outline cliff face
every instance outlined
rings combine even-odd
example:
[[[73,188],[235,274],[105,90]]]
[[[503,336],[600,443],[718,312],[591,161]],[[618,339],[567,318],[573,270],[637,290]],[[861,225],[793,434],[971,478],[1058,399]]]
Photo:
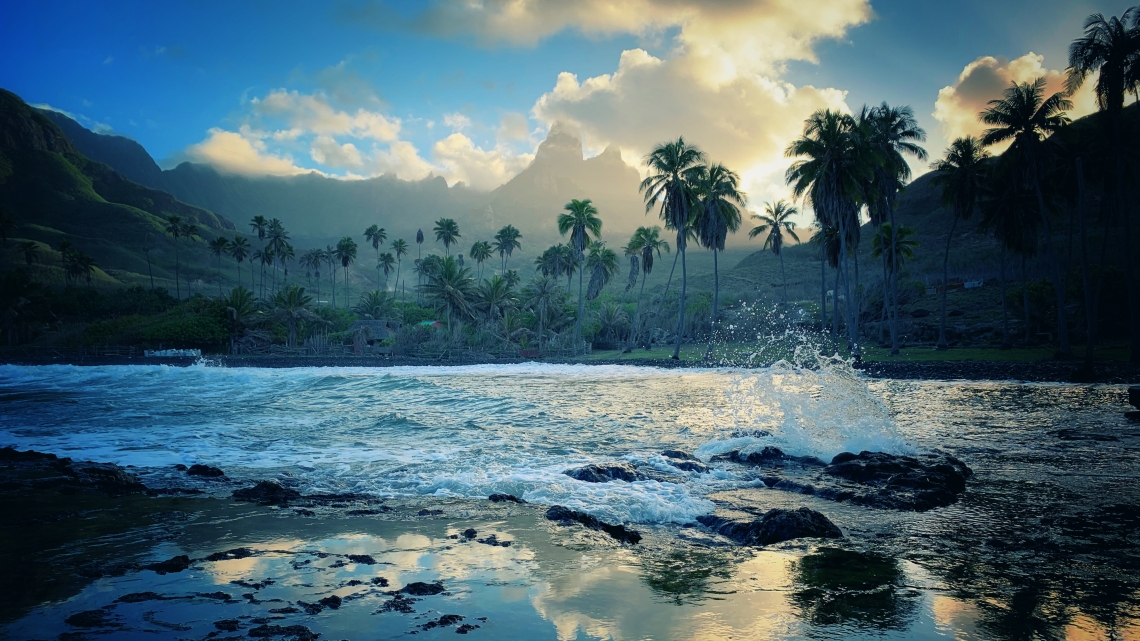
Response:
[[[66,115],[55,111],[43,110],[38,112],[53,121],[72,143],[77,151],[90,159],[106,164],[130,180],[150,188],[161,190],[165,188],[162,171],[153,159],[138,142],[122,136],[97,134],[87,129]]]

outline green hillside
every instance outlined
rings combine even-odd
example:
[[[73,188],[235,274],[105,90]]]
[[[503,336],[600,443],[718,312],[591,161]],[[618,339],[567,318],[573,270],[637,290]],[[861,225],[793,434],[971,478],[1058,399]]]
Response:
[[[28,269],[50,281],[63,281],[60,255],[54,251],[64,239],[72,243],[75,249],[92,257],[98,267],[93,278],[97,284],[124,284],[149,282],[146,250],[149,245],[155,283],[174,290],[174,242],[162,231],[166,217],[176,215],[197,226],[205,241],[235,229],[231,222],[204,209],[185,204],[166,193],[133,183],[106,165],[91,160],[79,153],[57,124],[10,92],[0,90],[0,212],[16,224],[2,250],[5,264],[24,263],[24,254],[18,250],[20,240],[34,241],[40,250]],[[182,241],[178,251],[192,278],[195,266],[209,263],[205,243]]]

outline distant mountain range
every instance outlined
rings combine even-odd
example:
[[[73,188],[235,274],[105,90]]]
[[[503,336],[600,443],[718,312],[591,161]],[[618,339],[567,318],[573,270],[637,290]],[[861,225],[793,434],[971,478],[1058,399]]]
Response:
[[[624,162],[618,149],[612,146],[596,157],[584,160],[582,141],[575,131],[555,123],[530,165],[511,180],[491,192],[480,192],[461,185],[449,187],[443,177],[433,176],[412,182],[386,175],[362,180],[344,180],[313,173],[288,177],[253,177],[222,173],[207,165],[186,162],[164,172],[140,144],[125,137],[93,133],[61,112],[45,110],[40,112],[57,124],[81,154],[108,165],[131,180],[219,214],[245,228],[245,222],[255,215],[280,218],[295,237],[320,245],[345,235],[357,236],[373,223],[387,228],[391,237],[414,238],[417,229],[423,229],[430,240],[432,223],[440,217],[453,217],[460,223],[464,247],[475,240],[488,239],[503,225],[512,224],[519,228],[530,251],[559,240],[554,219],[571,198],[591,198],[599,208],[604,223],[603,237],[615,246],[622,245],[637,226],[648,224],[638,189],[640,175]]]

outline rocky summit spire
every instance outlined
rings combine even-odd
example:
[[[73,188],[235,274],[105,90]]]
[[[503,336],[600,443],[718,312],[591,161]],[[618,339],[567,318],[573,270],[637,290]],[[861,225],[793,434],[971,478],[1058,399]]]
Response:
[[[559,165],[566,163],[581,163],[583,159],[583,149],[580,133],[576,127],[562,122],[554,122],[546,138],[538,147],[535,159],[535,163],[549,163]]]

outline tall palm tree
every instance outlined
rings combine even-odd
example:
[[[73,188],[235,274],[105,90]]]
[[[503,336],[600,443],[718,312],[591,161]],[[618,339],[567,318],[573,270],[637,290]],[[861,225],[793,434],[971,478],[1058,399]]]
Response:
[[[968,220],[972,215],[978,199],[982,181],[986,173],[985,165],[990,153],[984,150],[980,141],[973,137],[956,138],[945,153],[943,158],[933,163],[932,167],[937,173],[931,182],[936,186],[941,186],[942,203],[951,208],[952,224],[948,236],[944,257],[941,302],[941,321],[937,349],[947,349],[946,332],[946,309],[948,274],[948,259],[953,235],[958,221]]]
[[[228,244],[228,253],[234,259],[237,264],[237,275],[238,285],[241,286],[240,268],[241,264],[246,258],[250,256],[250,245],[247,239],[242,236],[235,235],[233,239]],[[251,269],[251,288],[253,287],[252,274]]]
[[[289,262],[296,258],[296,254],[294,246],[287,242],[285,242],[278,255],[278,257],[283,269],[283,282],[284,286],[288,286],[289,267]]]
[[[980,230],[993,234],[1001,250],[1001,292],[1003,303],[1003,348],[1011,347],[1006,300],[1006,257],[1009,252],[1021,257],[1023,281],[1023,304],[1025,340],[1028,344],[1030,327],[1029,318],[1028,283],[1025,267],[1026,259],[1036,254],[1037,250],[1040,222],[1030,202],[1031,198],[1026,190],[1019,187],[1008,164],[998,163],[982,183],[979,196],[979,205],[982,216]]]
[[[479,280],[482,281],[483,263],[492,256],[493,252],[491,244],[485,241],[477,241],[472,246],[470,252],[471,258],[476,261],[479,267]]]
[[[806,120],[803,136],[790,144],[785,152],[785,156],[800,158],[786,171],[786,182],[792,187],[795,197],[807,197],[819,222],[825,227],[835,227],[840,243],[839,269],[844,273],[844,284],[846,289],[848,338],[852,352],[857,356],[859,352],[857,326],[852,303],[850,279],[847,275],[848,241],[858,229],[858,214],[865,197],[863,186],[873,181],[875,155],[865,144],[866,140],[852,116],[829,110],[818,110]]]
[[[417,264],[422,260],[422,245],[424,241],[424,235],[422,229],[418,229],[416,234],[417,252]],[[420,279],[421,274],[417,271],[417,301],[422,302],[419,289],[422,284],[421,277]]]
[[[190,223],[184,223],[181,232],[181,237],[191,242],[192,242],[200,238],[198,227],[194,224]],[[187,285],[188,283],[188,296],[192,296],[192,281],[188,273]],[[90,278],[89,273],[88,276]]]
[[[379,249],[382,244],[386,242],[387,238],[387,234],[385,229],[373,224],[364,231],[364,237],[373,247],[376,253],[377,259],[377,282],[379,287],[381,266],[380,265],[380,253]]]
[[[872,239],[872,256],[877,258],[885,255],[890,269],[897,269],[908,260],[913,260],[918,243],[913,237],[915,233],[915,229],[905,226],[900,226],[896,235],[892,226],[889,222],[881,225],[877,233]]]
[[[432,261],[433,265],[424,268],[426,281],[422,288],[427,299],[435,304],[440,310],[446,310],[447,326],[450,330],[454,315],[472,316],[470,301],[474,294],[474,282],[470,275],[470,270],[460,266],[454,257],[446,256],[445,258]]]
[[[259,312],[252,292],[239,285],[222,299],[222,303],[226,308],[229,324],[229,335],[232,354],[238,354],[237,341],[238,337],[242,335],[247,327]]]
[[[389,293],[384,291],[374,290],[363,295],[353,309],[358,314],[374,319],[380,320],[388,318],[392,315],[395,310],[395,301]]]
[[[225,237],[219,236],[207,243],[210,250],[215,256],[217,260],[218,270],[218,282],[219,298],[223,296],[221,285],[221,258],[223,254],[227,253],[229,247],[229,242]]]
[[[542,351],[546,324],[550,308],[560,300],[560,287],[556,279],[546,274],[537,276],[524,288],[522,293],[526,306],[535,312],[539,325],[538,338],[538,350]]]
[[[39,257],[39,244],[33,241],[21,241],[17,246],[17,250],[23,255],[26,265],[29,270]]]
[[[560,235],[570,234],[570,246],[577,260],[579,283],[578,312],[575,324],[575,351],[582,342],[582,322],[584,314],[583,279],[583,252],[588,245],[592,235],[595,239],[601,234],[602,222],[598,215],[598,211],[590,199],[581,200],[573,199],[563,207],[565,212],[558,216],[557,224]]]
[[[494,275],[487,281],[481,284],[475,294],[479,309],[484,313],[487,320],[492,321],[503,318],[507,310],[516,306],[518,301],[508,280],[499,275]]]
[[[261,245],[261,252],[257,258],[259,261],[264,254],[266,236],[269,226],[269,222],[263,215],[257,215],[252,218],[250,222],[251,231],[257,236]],[[261,298],[265,298],[264,287],[264,283],[265,275],[264,270],[265,262],[261,261],[262,268],[261,271]]]
[[[396,264],[396,258],[390,253],[386,252],[379,255],[378,260],[378,269],[383,272],[384,278],[384,290],[387,290],[388,277],[392,271],[394,271]]]
[[[1038,214],[1045,231],[1047,249],[1052,247],[1052,229],[1050,217],[1041,186],[1041,178],[1049,160],[1049,151],[1045,146],[1045,138],[1071,122],[1064,112],[1072,108],[1072,103],[1060,92],[1044,97],[1045,79],[1039,78],[1034,82],[1014,83],[1004,91],[1003,98],[990,101],[989,106],[981,115],[981,120],[992,127],[984,133],[982,144],[988,146],[1012,140],[1012,144],[1002,155],[1002,161],[1010,165],[1019,184],[1032,190],[1038,205]],[[1065,309],[1065,293],[1059,266],[1053,251],[1047,251],[1057,302],[1058,355],[1062,357],[1071,356]]]
[[[865,111],[866,115],[861,119],[874,157],[870,160],[874,164],[871,185],[865,185],[866,199],[873,224],[877,226],[885,222],[896,225],[894,214],[899,194],[911,176],[911,169],[904,156],[908,155],[925,162],[929,155],[919,143],[926,141],[926,133],[918,124],[912,109],[908,106],[892,107],[884,102],[878,107]],[[898,274],[888,274],[889,279],[885,285],[884,294],[885,300],[890,300],[889,323],[891,332],[892,356],[899,353],[897,294]],[[856,251],[856,277],[858,264]]]
[[[271,247],[266,246],[257,253],[261,266],[261,278],[260,283],[262,300],[268,300],[266,290],[265,278],[266,280],[265,269],[267,265],[271,268],[276,262],[276,257],[274,251]],[[270,289],[269,296],[271,297],[273,293]]]
[[[336,304],[336,295],[335,291],[336,277],[336,268],[338,261],[336,250],[332,245],[326,245],[325,249],[322,253],[325,261],[329,267],[331,286],[331,297],[330,299],[331,305],[335,310]]]
[[[357,246],[355,242],[351,237],[345,235],[338,243],[335,250],[335,257],[340,263],[344,271],[345,295],[345,309],[349,307],[348,267],[355,261],[357,254]]]
[[[445,246],[445,255],[450,256],[449,247],[461,238],[458,225],[454,219],[446,218],[440,218],[436,223],[433,229],[437,241],[443,242]]]
[[[268,246],[271,249],[274,260],[270,263],[270,267],[273,272],[273,291],[277,292],[277,272],[276,265],[278,261],[284,262],[287,251],[286,250],[290,237],[283,224],[279,219],[274,218],[269,221],[267,232],[267,236],[269,240]]]
[[[408,244],[404,239],[400,238],[393,241],[391,247],[394,253],[397,262],[396,289],[400,290],[400,280],[402,264],[402,258],[409,253]]]
[[[1117,219],[1124,217],[1126,246],[1132,247],[1132,216],[1125,213],[1123,189],[1126,182],[1123,135],[1121,128],[1121,116],[1126,93],[1136,93],[1140,87],[1140,6],[1127,9],[1120,17],[1106,18],[1100,13],[1089,14],[1084,23],[1084,34],[1070,44],[1066,84],[1066,90],[1072,96],[1093,72],[1099,73],[1095,90],[1099,109],[1108,115],[1115,168],[1106,190],[1111,209]],[[1135,262],[1131,254],[1126,261],[1126,270],[1131,329],[1131,361],[1140,363],[1140,304],[1137,300],[1135,282]],[[1092,341],[1089,340],[1088,349],[1091,358]]]
[[[640,253],[641,282],[629,339],[629,344],[624,352],[629,353],[637,343],[638,335],[640,331],[640,308],[646,281],[654,266],[654,255],[659,258],[663,250],[667,253],[671,251],[668,242],[660,238],[661,227],[657,226],[650,227],[640,227],[636,230],[630,243],[630,247],[637,247]]]
[[[739,187],[739,175],[718,163],[708,166],[699,166],[692,171],[697,205],[694,215],[694,224],[701,245],[713,251],[714,263],[714,294],[710,326],[710,338],[706,352],[706,359],[711,354],[713,339],[718,328],[719,304],[719,253],[723,251],[728,232],[736,233],[741,223],[740,208],[744,207],[746,197]]]
[[[799,210],[792,204],[784,200],[779,200],[774,203],[770,202],[765,203],[763,215],[753,214],[751,218],[761,223],[749,230],[749,239],[765,234],[762,249],[771,251],[780,258],[781,271],[785,304],[787,300],[786,277],[782,252],[785,233],[799,243],[800,239],[795,232],[796,223],[789,218],[799,214]]]
[[[301,324],[305,322],[316,323],[324,323],[323,319],[307,309],[313,298],[305,292],[305,288],[293,284],[276,293],[272,301],[273,313],[274,318],[281,321],[285,324],[287,332],[287,346],[292,347],[296,345]]]
[[[679,137],[676,141],[660,144],[644,157],[650,173],[639,186],[646,204],[646,213],[657,207],[667,229],[674,229],[677,234],[676,244],[682,266],[682,284],[680,296],[676,346],[672,358],[678,361],[683,335],[687,281],[686,246],[692,214],[693,190],[691,170],[704,162],[705,156],[697,147],[689,144]]]
[[[505,274],[507,270],[507,263],[514,250],[522,247],[520,242],[521,236],[519,230],[512,225],[506,225],[495,234],[494,241],[494,251],[499,254],[502,261],[502,270]]]
[[[619,270],[619,260],[615,251],[606,247],[604,241],[594,241],[589,244],[589,254],[586,261],[586,267],[591,271],[592,275],[586,295],[588,301],[596,298],[604,287]]]
[[[180,262],[178,241],[184,230],[184,224],[182,218],[177,215],[172,215],[168,217],[163,230],[172,237],[176,256],[176,297],[180,300]]]

